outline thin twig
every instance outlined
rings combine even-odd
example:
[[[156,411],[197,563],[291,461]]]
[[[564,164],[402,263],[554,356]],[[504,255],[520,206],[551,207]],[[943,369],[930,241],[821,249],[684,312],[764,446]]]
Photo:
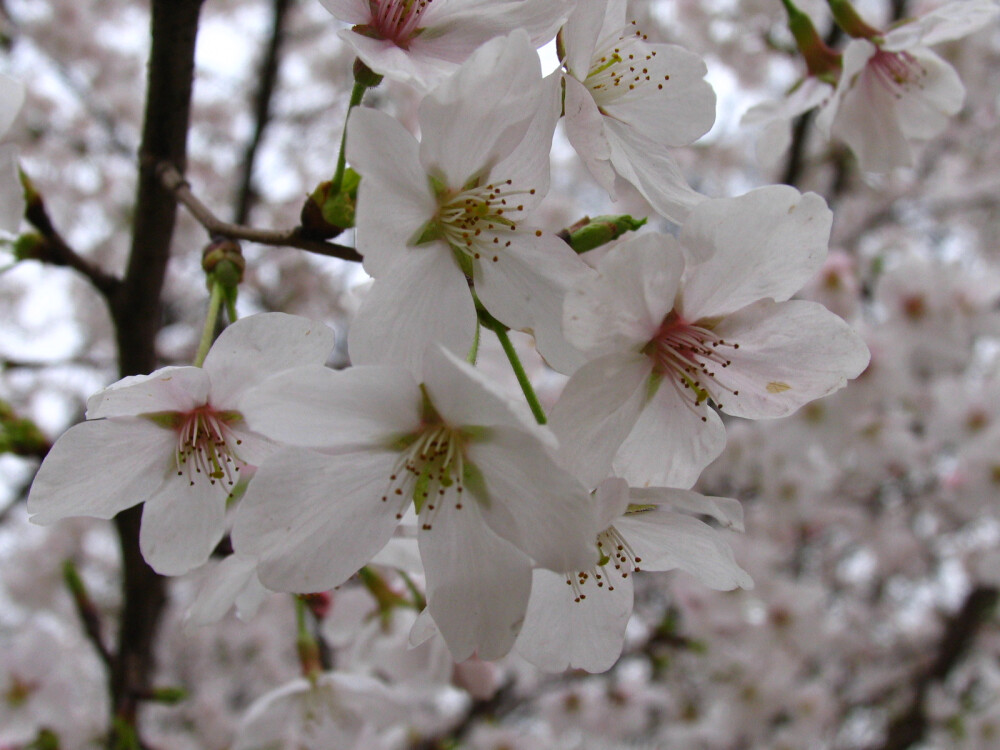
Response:
[[[302,237],[298,228],[283,231],[257,229],[222,221],[192,193],[189,184],[175,167],[170,162],[161,162],[156,170],[161,182],[206,230],[210,235],[250,241],[269,246],[292,247],[327,256],[353,261],[360,261],[362,256],[353,248],[337,244],[309,239]]]

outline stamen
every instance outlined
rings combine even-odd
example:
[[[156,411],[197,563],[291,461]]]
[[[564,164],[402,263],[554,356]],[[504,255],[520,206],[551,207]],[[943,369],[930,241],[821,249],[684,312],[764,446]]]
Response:
[[[175,453],[175,467],[179,476],[187,475],[190,487],[194,485],[196,475],[204,475],[213,486],[218,481],[228,487],[235,485],[238,472],[247,464],[238,456],[237,449],[242,441],[235,439],[230,424],[240,418],[235,414],[218,412],[206,404],[182,415],[182,421],[177,430],[178,444]]]
[[[443,238],[458,252],[474,260],[485,258],[493,262],[500,261],[496,249],[509,247],[511,243],[508,238],[518,230],[518,215],[524,212],[524,204],[511,199],[521,196],[534,194],[534,190],[511,190],[511,179],[500,183],[466,188],[459,192],[442,196],[442,201],[435,219]]]

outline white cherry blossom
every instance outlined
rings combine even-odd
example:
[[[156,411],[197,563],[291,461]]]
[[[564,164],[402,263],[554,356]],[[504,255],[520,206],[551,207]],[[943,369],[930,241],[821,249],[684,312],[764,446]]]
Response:
[[[523,32],[487,43],[452,77],[431,92],[419,107],[423,139],[418,143],[395,119],[366,108],[352,113],[348,128],[347,155],[353,167],[362,175],[357,214],[357,245],[367,271],[377,279],[360,307],[349,334],[349,350],[354,364],[401,363],[419,376],[422,358],[433,341],[462,356],[466,355],[476,335],[477,318],[469,281],[485,308],[506,326],[534,333],[542,355],[558,370],[570,371],[581,362],[579,353],[565,342],[561,329],[561,302],[567,287],[590,270],[563,241],[525,223],[549,188],[549,151],[559,107],[557,78],[541,79],[538,59]]]
[[[253,469],[273,448],[272,444],[249,429],[240,411],[240,400],[247,389],[268,376],[299,364],[324,362],[333,347],[333,332],[321,324],[278,312],[245,317],[224,330],[210,350],[202,367],[165,367],[147,375],[127,377],[89,398],[86,421],[71,428],[57,441],[42,464],[30,490],[28,508],[34,522],[48,524],[73,515],[109,518],[125,509],[145,501],[140,536],[140,547],[147,562],[162,575],[178,575],[204,563],[223,535],[227,499],[247,468]]]
[[[862,340],[848,325],[817,303],[788,300],[820,267],[825,256],[832,215],[821,197],[776,185],[730,199],[713,199],[696,206],[678,238],[648,233],[619,243],[597,266],[598,276],[567,294],[564,316],[567,337],[591,359],[571,377],[550,418],[559,439],[561,455],[585,483],[594,486],[613,471],[634,486],[691,487],[703,468],[721,452],[725,441],[725,428],[709,401],[726,413],[752,419],[786,416],[805,403],[840,388],[868,364],[868,351]]]
[[[517,28],[526,29],[535,47],[541,46],[551,39],[568,14],[571,3],[567,0],[320,0],[337,19],[352,25],[351,29],[342,31],[340,35],[373,71],[391,78],[426,88],[450,74],[478,48],[491,39],[508,34]]]
[[[324,451],[290,449],[275,455],[259,470],[238,511],[232,536],[237,552],[258,557],[260,581],[270,589],[304,592],[327,590],[344,582],[386,544],[412,504],[417,513],[419,550],[426,573],[428,608],[457,662],[477,652],[484,659],[499,658],[511,648],[528,602],[532,563],[561,572],[589,566],[596,557],[593,542],[593,520],[585,489],[553,461],[553,437],[497,392],[475,369],[439,348],[425,359],[423,381],[419,386],[405,370],[379,366],[355,367],[339,372],[320,367],[300,368],[270,379],[248,396],[244,411],[253,427],[273,439]]]
[[[566,134],[592,175],[613,196],[616,173],[632,184],[660,214],[680,223],[692,207],[705,198],[689,186],[668,149],[692,143],[710,129],[715,119],[715,93],[704,79],[707,69],[701,58],[675,45],[649,43],[635,24],[626,22],[626,0],[579,2],[559,37],[564,48]]]

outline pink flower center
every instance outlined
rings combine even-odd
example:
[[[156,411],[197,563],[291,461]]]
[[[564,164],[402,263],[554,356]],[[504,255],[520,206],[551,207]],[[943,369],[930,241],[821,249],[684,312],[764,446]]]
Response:
[[[912,54],[905,52],[890,52],[880,49],[867,62],[869,69],[880,83],[898,99],[914,87],[921,87],[921,79],[927,75],[926,71]]]
[[[178,414],[176,426],[178,441],[175,457],[177,474],[188,477],[190,485],[195,485],[195,476],[202,475],[213,485],[218,481],[223,482],[228,486],[233,486],[238,478],[237,474],[245,464],[239,457],[236,448],[243,442],[234,436],[231,425],[242,417],[235,412],[221,412],[206,404],[189,412]]]
[[[723,390],[738,396],[739,392],[722,385],[717,378],[717,370],[727,368],[731,363],[726,354],[726,349],[738,349],[740,344],[725,341],[708,327],[686,321],[673,310],[664,319],[655,335],[642,350],[653,362],[654,370],[672,384],[684,398],[685,403],[694,406],[699,406],[710,397],[716,400],[716,406],[722,408],[723,404],[718,402],[718,393]]]
[[[355,26],[354,31],[369,37],[390,41],[402,49],[408,49],[410,43],[420,32],[419,23],[423,15],[433,0],[369,0],[371,15],[371,23]]]

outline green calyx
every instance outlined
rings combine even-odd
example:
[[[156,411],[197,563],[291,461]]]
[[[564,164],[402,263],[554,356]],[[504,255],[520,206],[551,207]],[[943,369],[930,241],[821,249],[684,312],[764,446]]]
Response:
[[[569,244],[574,251],[581,254],[611,242],[627,232],[637,230],[648,222],[646,218],[636,219],[628,215],[602,215],[595,217],[585,217],[571,226],[558,233],[559,237]]]

